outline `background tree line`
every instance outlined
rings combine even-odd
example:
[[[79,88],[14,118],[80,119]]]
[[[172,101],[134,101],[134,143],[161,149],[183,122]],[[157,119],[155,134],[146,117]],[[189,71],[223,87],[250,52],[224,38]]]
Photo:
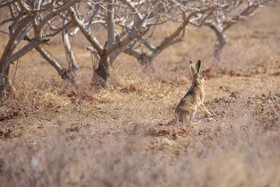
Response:
[[[145,67],[151,67],[153,59],[164,50],[177,43],[183,41],[189,26],[201,27],[206,26],[210,28],[215,33],[216,39],[214,46],[213,54],[217,61],[219,61],[221,52],[226,43],[226,38],[225,31],[235,24],[248,18],[260,7],[261,7],[273,0],[226,0],[222,1],[218,0],[213,1],[159,0],[44,0],[2,0],[0,3],[0,12],[5,13],[0,20],[0,27],[4,25],[8,25],[8,30],[1,30],[1,32],[10,36],[4,51],[0,55],[0,96],[12,94],[15,90],[10,79],[11,66],[13,62],[19,59],[24,55],[34,49],[54,68],[62,78],[75,84],[75,75],[78,71],[78,65],[75,58],[75,54],[70,43],[70,38],[80,32],[91,45],[84,48],[90,50],[97,60],[93,70],[94,81],[98,81],[98,83],[104,85],[111,73],[112,65],[120,54],[125,53],[134,57]],[[66,58],[68,64],[68,68],[63,67],[60,61],[52,54],[47,51],[44,46],[49,44],[52,39],[60,33],[63,44]],[[157,27],[167,24],[172,22],[174,26],[172,33],[164,37],[159,43],[153,44],[153,38],[158,32]],[[106,42],[102,44],[101,40],[94,32],[96,28],[104,29],[106,38]],[[21,47],[18,46],[23,40],[28,42]]]

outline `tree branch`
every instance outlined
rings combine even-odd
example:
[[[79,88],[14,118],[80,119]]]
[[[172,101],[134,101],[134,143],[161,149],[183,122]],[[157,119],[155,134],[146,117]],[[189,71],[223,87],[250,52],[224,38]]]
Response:
[[[62,38],[65,50],[66,56],[67,61],[69,66],[69,70],[72,72],[73,70],[74,72],[78,70],[78,68],[76,60],[70,44],[69,38],[69,34],[68,34],[67,30],[63,30],[62,33]]]
[[[57,9],[48,14],[38,25],[37,27],[36,25],[35,32],[35,37],[39,39],[40,37],[41,39],[41,31],[44,25],[51,19],[55,16],[64,11],[68,10],[71,6],[80,1],[82,0],[71,0],[69,1],[65,4]],[[55,2],[54,0],[53,2]]]
[[[5,66],[8,67],[12,61],[14,61],[18,59],[27,53],[31,50],[36,47],[41,43],[44,41],[42,41],[34,40],[34,39],[18,51],[12,55],[7,58]]]
[[[107,39],[108,48],[110,48],[114,45],[115,41],[115,28],[114,11],[114,0],[108,0],[107,9],[108,9],[107,12],[107,31],[108,41]]]
[[[86,30],[83,24],[78,18],[76,13],[72,7],[70,7],[70,15],[72,20],[74,24],[78,26],[81,31],[87,39],[95,49],[96,49],[100,56],[103,56],[104,55],[104,51],[103,48],[96,38],[92,36],[92,35],[89,30]]]

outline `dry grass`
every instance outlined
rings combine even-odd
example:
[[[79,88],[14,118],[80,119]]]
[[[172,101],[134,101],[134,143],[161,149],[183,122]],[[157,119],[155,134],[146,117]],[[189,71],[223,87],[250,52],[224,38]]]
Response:
[[[21,59],[15,82],[18,96],[6,100],[0,107],[0,186],[276,186],[280,186],[280,99],[279,74],[280,70],[279,33],[278,8],[263,9],[263,16],[269,19],[270,24],[258,14],[249,24],[238,25],[228,33],[230,43],[225,49],[220,63],[213,62],[211,56],[211,47],[214,41],[212,35],[205,33],[206,27],[201,30],[190,29],[186,41],[170,49],[155,59],[156,72],[143,72],[135,60],[125,55],[121,56],[114,65],[114,70],[108,85],[100,90],[90,86],[91,70],[90,56],[79,47],[74,48],[79,52],[80,71],[77,80],[79,86],[75,87],[61,80],[54,70],[45,62],[37,63],[35,59],[40,57],[34,52]],[[185,58],[202,59],[204,74],[207,78],[206,91],[206,105],[214,116],[212,120],[203,119],[201,112],[196,115],[198,125],[182,126],[172,124],[174,107],[190,86],[189,70]],[[60,49],[56,46],[48,50],[58,53]],[[6,41],[7,37],[1,36],[2,41]]]
[[[217,98],[207,103],[214,116],[213,121],[207,121],[201,124],[188,127],[168,124],[162,119],[157,119],[160,123],[151,120],[153,114],[142,111],[142,114],[146,114],[145,118],[136,116],[126,117],[125,112],[132,113],[125,109],[134,110],[133,106],[127,106],[119,109],[120,116],[99,119],[93,115],[88,116],[91,120],[87,123],[87,119],[76,119],[63,119],[55,122],[56,119],[45,119],[43,125],[38,125],[38,121],[43,119],[32,117],[27,117],[29,122],[32,127],[20,126],[37,132],[30,137],[25,134],[29,133],[23,130],[22,134],[16,135],[13,128],[11,122],[17,124],[17,120],[11,120],[6,125],[13,131],[9,134],[5,133],[2,138],[1,145],[1,181],[4,186],[108,186],[234,186],[276,186],[280,184],[279,156],[280,152],[279,147],[280,143],[279,120],[280,99],[279,95],[266,95],[244,98],[236,94],[230,96]],[[113,104],[111,110],[99,109],[103,117],[113,115],[117,104]],[[50,132],[36,135],[40,129],[45,129]],[[146,110],[157,111],[144,103]],[[68,115],[63,111],[61,115]],[[87,112],[85,109],[80,112]]]

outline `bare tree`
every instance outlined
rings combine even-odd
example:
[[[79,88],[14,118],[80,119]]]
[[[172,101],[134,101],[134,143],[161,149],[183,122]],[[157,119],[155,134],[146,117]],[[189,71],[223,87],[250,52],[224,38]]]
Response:
[[[110,73],[112,64],[118,55],[123,52],[136,58],[143,65],[151,64],[152,60],[164,50],[169,47],[179,42],[183,41],[188,26],[194,26],[198,27],[207,26],[211,28],[215,33],[217,38],[214,48],[214,56],[219,60],[221,51],[226,43],[225,31],[237,22],[242,21],[250,17],[257,8],[263,6],[267,2],[252,0],[203,1],[189,1],[165,0],[159,1],[155,0],[134,2],[129,0],[121,0],[117,1],[97,2],[100,8],[95,19],[103,20],[102,25],[107,29],[107,41],[104,46],[101,46],[97,39],[90,32],[86,32],[85,24],[78,20],[73,10],[72,19],[91,43],[92,47],[88,48],[99,58],[99,66],[94,72],[106,81]],[[154,46],[153,43],[154,28],[161,25],[170,22],[178,23],[173,32],[164,38],[158,45]]]
[[[214,50],[214,56],[219,62],[220,60],[220,55],[223,48],[226,44],[226,38],[225,31],[227,30],[233,25],[239,22],[246,20],[253,15],[256,9],[263,6],[269,2],[270,1],[257,1],[253,0],[249,1],[243,1],[237,1],[233,3],[230,7],[226,9],[226,11],[222,10],[218,10],[216,18],[212,20],[205,23],[205,25],[210,27],[215,33],[217,38],[215,43]]]
[[[237,0],[233,1],[209,1],[211,2],[203,1],[192,1],[186,2],[172,1],[174,4],[172,8],[173,12],[165,12],[164,17],[167,17],[167,21],[171,21],[177,23],[179,23],[173,33],[163,39],[161,43],[156,46],[152,45],[152,41],[144,36],[142,36],[138,39],[140,43],[142,43],[146,50],[138,49],[131,43],[124,52],[135,57],[144,64],[150,64],[155,57],[159,54],[165,49],[172,45],[177,43],[183,41],[187,28],[189,25],[197,27],[207,26],[211,28],[214,32],[217,38],[215,44],[213,53],[215,58],[219,61],[221,52],[223,48],[226,44],[226,38],[225,31],[229,29],[233,24],[246,20],[253,15],[254,11],[258,8],[263,6],[271,1],[243,0]]]
[[[24,2],[23,0],[8,0],[0,2],[0,8],[2,9],[8,6],[9,13],[9,17],[4,20],[0,22],[0,26],[4,24],[11,23],[9,27],[9,40],[1,56],[0,61],[0,66],[1,78],[6,82],[8,91],[12,91],[13,88],[9,79],[10,69],[11,62],[15,61],[30,51],[35,48],[41,55],[47,59],[50,63],[61,75],[66,77],[67,75],[62,67],[51,56],[40,44],[47,44],[50,38],[54,36],[71,25],[71,22],[63,19],[63,14],[68,11],[71,6],[80,1],[81,0],[70,0],[65,3],[53,0],[46,0],[28,1]],[[16,47],[25,39],[29,41],[26,45],[15,52]],[[57,26],[54,25],[53,22],[58,22]],[[50,29],[53,32],[49,33]]]
[[[127,46],[133,42],[146,33],[146,29],[151,25],[155,25],[157,21],[153,15],[156,11],[158,7],[164,1],[156,0],[147,2],[149,3],[144,3],[144,1],[139,1],[136,3],[129,1],[122,0],[117,2],[114,0],[109,0],[105,2],[98,2],[98,5],[93,3],[93,9],[96,9],[96,6],[101,7],[98,12],[95,16],[88,19],[96,23],[98,22],[106,28],[107,32],[107,40],[104,46],[101,45],[99,40],[92,34],[89,27],[87,27],[88,23],[80,19],[78,15],[77,10],[75,11],[73,7],[70,10],[70,15],[73,23],[80,29],[83,34],[91,44],[93,48],[88,48],[96,55],[99,60],[98,66],[95,73],[105,81],[106,81],[110,74],[112,64],[119,55],[127,49]]]

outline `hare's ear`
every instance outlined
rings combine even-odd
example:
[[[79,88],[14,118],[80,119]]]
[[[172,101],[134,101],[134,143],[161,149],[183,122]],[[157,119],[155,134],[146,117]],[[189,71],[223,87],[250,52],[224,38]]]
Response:
[[[190,67],[192,74],[196,74],[197,72],[195,68],[194,69],[194,65],[192,61],[190,59]]]
[[[197,74],[198,73],[199,73],[201,66],[201,60],[198,60],[196,67]]]

